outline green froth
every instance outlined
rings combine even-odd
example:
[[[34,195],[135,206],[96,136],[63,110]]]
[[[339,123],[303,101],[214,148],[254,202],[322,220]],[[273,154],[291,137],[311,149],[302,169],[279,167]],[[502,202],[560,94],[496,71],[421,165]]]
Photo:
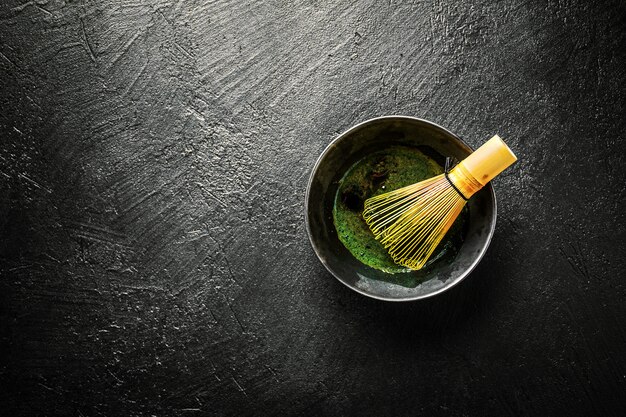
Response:
[[[356,259],[369,266],[393,274],[411,271],[406,268],[395,264],[385,248],[376,240],[362,217],[363,202],[368,198],[428,179],[443,172],[442,167],[418,149],[402,146],[394,146],[368,155],[354,164],[340,181],[333,209],[333,220],[340,240]],[[452,227],[433,254],[426,267],[444,258],[454,257],[462,241],[461,230],[464,219],[460,219]],[[401,279],[398,275],[391,280],[401,285],[408,286],[418,285],[415,279]]]

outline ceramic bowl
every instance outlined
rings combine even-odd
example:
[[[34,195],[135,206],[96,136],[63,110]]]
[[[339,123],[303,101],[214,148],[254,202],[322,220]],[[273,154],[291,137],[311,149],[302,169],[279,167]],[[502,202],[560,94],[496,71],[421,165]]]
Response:
[[[417,147],[429,156],[442,164],[447,156],[453,157],[460,161],[472,152],[472,148],[450,131],[434,123],[418,118],[402,116],[387,116],[368,120],[353,127],[341,134],[327,146],[318,159],[311,174],[306,193],[305,209],[306,227],[313,249],[326,269],[342,283],[353,290],[366,296],[387,301],[410,301],[431,297],[456,285],[474,269],[486,251],[494,232],[497,213],[495,193],[490,183],[472,197],[468,203],[469,215],[464,232],[464,241],[455,257],[448,262],[438,261],[419,271],[405,272],[415,276],[418,285],[411,287],[396,284],[397,277],[365,265],[352,256],[339,239],[333,221],[333,205],[339,181],[351,166],[366,155],[389,146],[400,145]]]

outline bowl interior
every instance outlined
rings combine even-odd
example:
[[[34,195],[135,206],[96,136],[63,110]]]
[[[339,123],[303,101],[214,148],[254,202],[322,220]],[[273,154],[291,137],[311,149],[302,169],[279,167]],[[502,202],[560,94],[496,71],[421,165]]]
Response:
[[[395,145],[401,145],[417,147],[442,165],[446,155],[462,160],[473,150],[459,138],[445,129],[430,122],[415,118],[399,116],[390,116],[370,120],[355,126],[335,139],[320,156],[310,178],[306,199],[306,215],[307,229],[314,250],[327,269],[341,282],[360,293],[375,298],[393,301],[409,301],[427,297],[443,291],[459,282],[473,269],[484,253],[492,236],[496,219],[496,201],[492,186],[488,184],[468,201],[469,217],[463,244],[452,262],[436,262],[428,268],[406,273],[418,275],[421,284],[411,288],[392,283],[393,279],[389,274],[363,264],[353,257],[339,239],[333,221],[333,205],[339,181],[352,165],[369,153]]]

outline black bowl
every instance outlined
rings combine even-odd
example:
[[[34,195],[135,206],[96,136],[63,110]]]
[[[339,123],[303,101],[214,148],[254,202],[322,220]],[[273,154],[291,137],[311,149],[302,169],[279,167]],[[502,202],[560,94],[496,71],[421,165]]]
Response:
[[[397,279],[389,274],[365,265],[352,256],[339,239],[333,221],[333,206],[339,180],[352,165],[369,153],[383,149],[389,146],[400,145],[417,147],[440,163],[448,156],[461,160],[471,153],[472,149],[457,136],[444,128],[426,120],[403,116],[387,116],[368,120],[353,127],[340,135],[324,150],[314,166],[307,189],[305,205],[305,214],[307,230],[312,246],[321,262],[338,280],[350,288],[366,296],[387,301],[411,301],[429,297],[447,290],[465,278],[479,262],[488,247],[494,231],[497,213],[495,193],[490,183],[472,197],[468,202],[469,214],[463,243],[452,262],[435,262],[430,266],[419,271],[405,272],[415,275],[420,284],[412,288],[392,283]]]

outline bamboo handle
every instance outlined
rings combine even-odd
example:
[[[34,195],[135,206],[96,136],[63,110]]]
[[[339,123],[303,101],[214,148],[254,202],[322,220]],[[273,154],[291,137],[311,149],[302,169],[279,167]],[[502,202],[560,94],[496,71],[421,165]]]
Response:
[[[461,163],[467,172],[473,176],[475,180],[484,186],[486,184],[508,167],[518,160],[511,150],[498,135],[495,135],[465,159]]]
[[[469,198],[487,183],[505,169],[517,160],[516,156],[513,153],[497,134],[495,135],[465,159],[452,169],[448,175],[448,179],[455,185],[456,190],[460,192],[465,199]]]

